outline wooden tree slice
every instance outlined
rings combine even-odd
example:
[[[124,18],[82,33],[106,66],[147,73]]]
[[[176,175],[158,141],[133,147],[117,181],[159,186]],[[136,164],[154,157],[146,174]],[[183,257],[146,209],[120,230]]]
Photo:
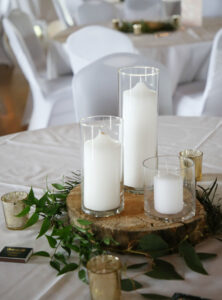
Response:
[[[81,208],[81,192],[80,185],[71,191],[67,198],[67,205],[68,213],[71,224],[75,224],[79,226],[78,219],[85,219],[92,222],[91,228],[97,238],[102,239],[105,237],[111,237],[121,245],[117,246],[121,249],[126,249],[132,242],[136,242],[143,236],[147,234],[154,233],[158,234],[173,247],[174,246],[188,235],[193,243],[197,243],[204,238],[206,227],[206,213],[202,205],[196,200],[196,216],[182,223],[167,223],[163,221],[152,219],[144,214],[144,196],[125,192],[125,207],[122,213],[118,215],[104,218],[96,218],[84,213]]]

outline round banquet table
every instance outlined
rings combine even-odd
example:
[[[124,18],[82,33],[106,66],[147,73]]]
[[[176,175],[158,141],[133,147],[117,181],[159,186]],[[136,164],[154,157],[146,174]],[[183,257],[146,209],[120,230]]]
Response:
[[[63,181],[63,176],[69,176],[71,172],[80,168],[80,135],[78,123],[59,127],[53,127],[46,129],[18,133],[0,137],[0,158],[1,162],[0,183],[0,191],[1,195],[9,191],[20,190],[28,191],[32,185],[37,196],[41,196],[47,184]],[[21,300],[25,299],[34,300],[62,300],[78,299],[85,300],[90,299],[88,286],[79,281],[75,273],[70,273],[57,277],[55,270],[48,265],[48,258],[38,257],[33,257],[25,264],[4,262],[0,262],[0,300]],[[159,137],[158,148],[159,154],[175,154],[186,148],[199,149],[204,152],[203,163],[203,178],[200,184],[208,186],[217,176],[219,183],[219,188],[217,198],[221,196],[222,176],[222,118],[210,117],[170,117],[159,117]],[[222,277],[222,244],[214,238],[209,238],[196,246],[197,252],[212,252],[218,255],[215,259],[204,261],[204,265],[210,276],[201,275],[191,271],[185,265],[181,258],[176,254],[163,258],[175,265],[176,269],[185,279],[184,281],[164,280],[157,280],[141,275],[136,279],[143,284],[143,288],[137,291],[123,294],[123,299],[143,299],[138,293],[155,293],[172,296],[174,292],[180,292],[217,300],[221,300],[222,287],[221,283]],[[5,226],[2,208],[0,208],[0,248],[7,246],[20,246],[33,247],[34,251],[49,250],[45,238],[36,239],[37,233],[40,227],[40,222],[33,227],[20,231],[10,231]],[[121,257],[122,261],[129,263],[141,262],[141,258],[126,255]]]
[[[222,18],[203,18],[203,26],[199,27],[182,27],[178,30],[173,32],[150,34],[143,34],[138,36],[131,34],[126,34],[132,41],[135,48],[138,52],[146,57],[151,58],[161,63],[167,67],[171,79],[172,93],[174,92],[178,84],[188,82],[195,80],[206,80],[212,43],[214,37],[216,33],[222,26]],[[80,28],[81,27],[71,27],[56,35],[48,44],[48,57],[47,59],[49,76],[56,76],[72,72],[71,71],[71,65],[70,65],[66,42],[68,36]],[[103,25],[111,28],[111,24],[105,24]],[[86,40],[86,47],[90,50],[90,45],[88,45]]]

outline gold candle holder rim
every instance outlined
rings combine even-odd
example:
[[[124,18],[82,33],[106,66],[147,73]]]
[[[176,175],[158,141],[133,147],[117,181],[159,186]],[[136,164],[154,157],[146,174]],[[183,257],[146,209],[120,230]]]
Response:
[[[17,202],[25,200],[28,196],[28,193],[24,191],[12,191],[14,192],[9,192],[5,194],[4,193],[1,197],[1,201],[7,203],[17,203]]]
[[[180,150],[179,155],[183,157],[193,158],[197,157],[201,157],[203,156],[203,152],[200,150],[188,149],[186,149],[181,151]]]
[[[103,255],[98,255],[93,257],[87,262],[87,266],[86,266],[88,270],[89,271],[95,274],[99,274],[103,275],[107,274],[112,273],[119,270],[122,266],[120,259],[116,256],[115,256],[108,254],[101,254]],[[112,263],[115,262],[114,266],[113,264],[112,267],[113,268],[107,269],[105,271],[104,273],[104,269],[105,268],[101,268],[99,271],[95,264],[95,260],[99,259],[99,258],[103,259],[107,259],[109,260],[105,263],[108,263],[112,261]]]

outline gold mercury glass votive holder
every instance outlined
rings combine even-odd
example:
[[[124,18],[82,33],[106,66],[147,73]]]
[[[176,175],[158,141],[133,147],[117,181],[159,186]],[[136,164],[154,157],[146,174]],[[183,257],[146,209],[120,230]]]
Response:
[[[6,225],[8,229],[16,230],[23,229],[28,219],[28,215],[21,217],[16,217],[25,207],[26,206],[24,202],[23,202],[27,197],[28,196],[26,192],[22,192],[16,191],[15,192],[11,192],[3,195],[1,198]]]
[[[200,181],[202,178],[202,166],[203,152],[199,150],[185,149],[187,150],[184,150],[179,153],[180,157],[184,157],[192,159],[195,165],[195,179],[196,181]]]
[[[134,35],[140,35],[142,32],[142,25],[140,24],[134,24],[133,27],[133,31]]]
[[[121,276],[121,268],[122,266],[119,258],[111,255],[100,255],[92,258],[88,261],[87,266],[88,276],[90,288],[91,300],[121,300],[121,282],[120,284]]]
[[[112,26],[113,28],[118,30],[119,28],[119,21],[120,23],[119,19],[112,19]]]

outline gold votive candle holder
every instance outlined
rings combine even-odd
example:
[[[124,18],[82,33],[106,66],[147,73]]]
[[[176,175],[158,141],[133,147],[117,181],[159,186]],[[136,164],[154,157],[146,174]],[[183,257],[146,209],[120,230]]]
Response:
[[[121,269],[122,265],[118,257],[110,255],[100,255],[94,257],[89,260],[87,264],[87,268],[89,283],[90,288],[91,300],[121,300]]]
[[[178,154],[182,157],[186,157],[192,159],[195,165],[195,179],[196,181],[200,181],[202,178],[202,166],[203,152],[199,150],[197,150],[187,149],[182,151]]]
[[[140,24],[133,24],[133,31],[134,35],[140,35],[142,32],[142,25]]]
[[[11,192],[3,195],[1,198],[6,225],[8,229],[16,230],[23,229],[28,219],[28,215],[26,215],[22,217],[16,217],[25,207],[26,206],[24,202],[23,202],[27,197],[28,196],[26,192],[21,192],[17,191],[19,192]]]
[[[112,26],[113,28],[118,30],[119,28],[119,21],[120,23],[119,19],[112,19]]]

